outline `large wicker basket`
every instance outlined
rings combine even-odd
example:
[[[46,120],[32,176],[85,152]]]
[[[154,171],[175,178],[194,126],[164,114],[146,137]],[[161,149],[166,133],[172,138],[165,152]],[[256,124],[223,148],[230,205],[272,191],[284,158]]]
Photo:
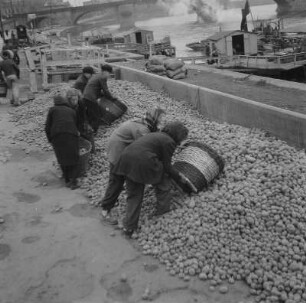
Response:
[[[87,140],[81,137],[79,139],[79,153],[78,172],[78,177],[80,177],[84,175],[88,169],[89,163],[89,159],[92,146],[90,142]]]
[[[101,119],[104,123],[109,124],[110,124],[123,115],[127,110],[127,106],[119,100],[115,100],[111,101],[111,100],[105,98],[101,98],[100,100],[99,98],[99,104],[101,111],[101,115],[102,115]]]
[[[189,182],[189,186],[182,184],[178,184],[184,191],[189,192],[198,192],[203,190],[207,188],[210,183],[222,172],[224,168],[224,161],[222,157],[217,154],[218,153],[206,144],[194,141],[192,141],[187,143],[181,151],[175,156],[173,165],[185,178]]]

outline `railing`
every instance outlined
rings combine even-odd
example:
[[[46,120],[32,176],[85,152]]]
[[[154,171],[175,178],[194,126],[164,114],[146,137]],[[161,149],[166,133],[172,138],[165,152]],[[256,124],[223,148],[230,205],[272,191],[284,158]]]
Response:
[[[149,54],[151,50],[152,54],[154,54],[165,49],[171,49],[175,50],[175,47],[171,46],[170,43],[158,43],[146,44],[134,43],[128,42],[130,43],[119,43],[107,44],[99,45],[101,48],[106,49],[114,49],[122,51],[135,51],[140,54]]]
[[[206,63],[207,58],[208,59],[210,58],[206,56],[191,56],[189,57],[177,57],[177,59],[181,60],[185,63],[192,62],[190,63],[194,65],[198,62],[196,61],[200,61],[200,63],[203,63],[204,60]]]
[[[265,68],[269,69],[276,68],[284,68],[300,66],[306,64],[306,52],[293,54],[283,55],[277,55],[257,56],[239,55],[232,58],[233,63],[234,61],[234,66],[238,67],[257,68]]]
[[[43,84],[45,87],[48,83],[48,78],[53,74],[64,74],[69,69],[81,70],[85,66],[90,65],[98,69],[101,63],[105,62],[105,52],[101,48],[95,47],[88,48],[87,46],[83,48],[59,49],[49,49],[41,50],[41,67],[43,80]]]

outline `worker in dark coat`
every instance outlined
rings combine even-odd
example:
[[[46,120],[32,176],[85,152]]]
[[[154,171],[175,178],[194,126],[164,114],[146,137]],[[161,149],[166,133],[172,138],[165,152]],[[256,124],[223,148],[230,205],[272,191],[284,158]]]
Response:
[[[116,165],[120,158],[121,154],[126,147],[139,138],[151,132],[156,132],[166,111],[158,107],[147,111],[143,118],[129,120],[123,123],[113,132],[108,141],[107,151],[107,155],[110,166],[109,179],[107,188],[104,197],[101,202],[102,208],[101,216],[108,224],[117,224],[118,222],[112,215],[111,211],[115,205],[124,185],[124,177],[113,173],[114,166]]]
[[[101,66],[101,73],[95,75],[90,78],[84,90],[83,95],[84,101],[87,108],[87,115],[89,123],[93,129],[96,134],[100,124],[101,118],[103,114],[99,105],[99,102],[103,102],[104,98],[108,99],[112,101],[117,99],[110,93],[108,88],[107,81],[109,79],[112,72],[112,66],[106,64]],[[100,101],[97,100],[100,99]]]
[[[12,105],[18,106],[20,105],[19,96],[19,83],[18,79],[20,78],[20,72],[19,68],[15,63],[12,58],[12,53],[11,55],[10,51],[6,50],[5,52],[4,50],[2,56],[4,60],[0,62],[0,71],[3,75],[8,87],[7,93],[7,97]]]
[[[76,110],[77,118],[78,125],[77,126],[80,133],[80,136],[89,141],[90,141],[92,149],[91,150],[92,153],[95,153],[95,144],[94,140],[93,131],[88,122],[85,103],[82,97],[81,91],[77,89],[72,87],[73,88],[69,88],[66,92],[66,96],[67,100],[70,104],[72,103],[77,105],[73,108]]]
[[[79,187],[77,183],[79,152],[79,131],[77,127],[77,115],[74,108],[76,104],[72,99],[70,104],[65,97],[58,95],[54,97],[54,106],[49,109],[45,125],[45,132],[48,140],[52,145],[58,162],[62,170],[66,185],[72,189],[75,189]]]
[[[113,172],[117,175],[124,176],[126,184],[127,198],[127,202],[126,215],[124,221],[124,233],[129,236],[137,229],[144,193],[145,184],[150,184],[154,185],[157,202],[157,214],[162,214],[170,210],[170,206],[171,196],[170,191],[171,187],[171,178],[179,183],[186,183],[182,175],[172,166],[171,161],[174,152],[176,148],[181,142],[187,138],[188,130],[181,122],[169,122],[160,132],[150,133],[138,139],[125,148],[118,162],[115,166]]]
[[[83,94],[85,88],[88,82],[88,81],[92,76],[95,73],[93,68],[91,66],[87,66],[83,68],[82,73],[77,79],[75,83],[73,84],[73,88],[77,89]]]

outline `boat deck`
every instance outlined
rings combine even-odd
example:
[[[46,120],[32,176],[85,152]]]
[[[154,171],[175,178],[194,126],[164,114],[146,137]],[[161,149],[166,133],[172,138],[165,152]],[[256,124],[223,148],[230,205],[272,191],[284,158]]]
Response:
[[[254,69],[261,69],[284,70],[289,70],[297,68],[306,65],[306,52],[291,54],[281,55],[256,56],[251,56],[241,55],[235,56],[229,61],[222,64],[222,58],[219,64],[224,66],[233,67],[240,67]]]

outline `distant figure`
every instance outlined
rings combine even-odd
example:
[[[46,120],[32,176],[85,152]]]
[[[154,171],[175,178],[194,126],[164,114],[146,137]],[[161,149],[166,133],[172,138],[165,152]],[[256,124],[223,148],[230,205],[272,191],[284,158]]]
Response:
[[[19,85],[18,80],[20,77],[20,72],[19,68],[12,59],[12,52],[8,50],[7,51],[3,51],[3,52],[2,56],[4,60],[0,63],[0,71],[3,75],[8,87],[7,93],[7,97],[12,105],[18,106],[20,105],[19,98]]]
[[[11,32],[10,32],[7,30],[5,30],[3,36],[5,44],[6,43],[8,43],[11,39]]]

